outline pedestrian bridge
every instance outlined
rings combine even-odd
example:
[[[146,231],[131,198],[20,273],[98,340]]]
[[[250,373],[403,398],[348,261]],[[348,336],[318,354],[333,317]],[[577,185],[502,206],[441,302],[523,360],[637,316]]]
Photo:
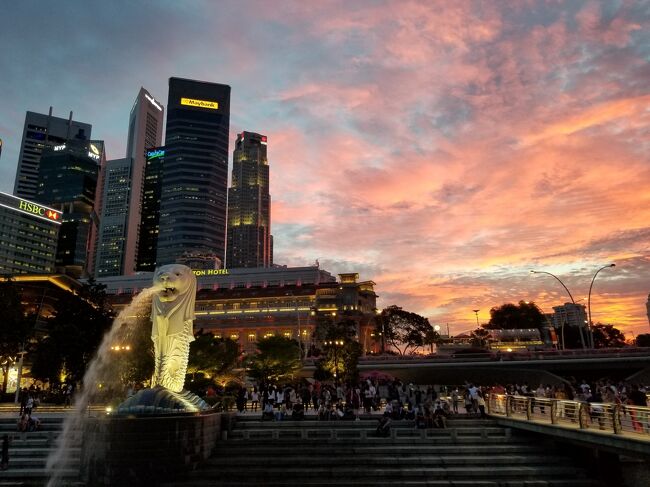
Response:
[[[490,394],[486,403],[489,414],[501,425],[551,436],[555,439],[597,448],[604,451],[643,458],[650,460],[650,407],[645,407],[605,403],[591,403],[576,401],[497,394]]]
[[[361,357],[358,367],[360,372],[379,371],[399,378],[404,381],[423,384],[431,383],[461,384],[467,381],[484,384],[516,382],[542,383],[557,383],[562,381],[561,377],[613,377],[617,379],[645,382],[650,381],[650,348],[625,348],[623,349],[609,349],[519,352],[496,354],[489,353],[479,354],[434,355],[424,356],[400,356],[390,355]],[[311,376],[315,367],[313,360],[307,359],[303,372],[307,376]]]

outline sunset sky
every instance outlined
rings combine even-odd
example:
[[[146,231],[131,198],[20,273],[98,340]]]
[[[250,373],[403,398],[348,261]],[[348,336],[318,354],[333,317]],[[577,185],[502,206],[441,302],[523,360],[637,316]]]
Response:
[[[166,104],[168,77],[177,76],[231,85],[231,158],[235,134],[243,129],[268,135],[275,262],[290,265],[311,265],[315,260],[332,273],[355,271],[376,282],[381,306],[395,304],[419,313],[457,333],[475,328],[474,308],[482,322],[489,320],[489,308],[508,302],[533,299],[546,313],[569,297],[551,276],[529,274],[531,268],[559,275],[577,299],[585,297],[595,270],[613,261],[617,266],[599,273],[592,296],[593,321],[619,325],[628,333],[650,333],[645,306],[650,287],[650,2],[646,1],[364,1],[81,1],[51,2],[26,0],[5,6],[0,17],[0,137],[5,142],[0,160],[0,190],[11,193],[26,110],[65,116],[73,109],[76,120],[93,124],[93,139],[105,139],[109,158],[124,157],[129,112],[141,85]]]

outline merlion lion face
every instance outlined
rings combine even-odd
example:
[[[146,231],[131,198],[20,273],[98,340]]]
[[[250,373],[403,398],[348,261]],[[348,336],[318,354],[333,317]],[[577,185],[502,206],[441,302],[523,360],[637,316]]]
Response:
[[[173,302],[188,292],[195,278],[191,270],[186,266],[178,264],[170,264],[158,268],[155,272],[153,280],[153,285],[159,289],[157,295],[161,302]]]

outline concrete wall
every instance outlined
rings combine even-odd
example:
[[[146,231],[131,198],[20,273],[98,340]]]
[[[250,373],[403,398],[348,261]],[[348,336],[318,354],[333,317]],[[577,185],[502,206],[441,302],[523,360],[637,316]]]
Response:
[[[81,459],[81,470],[82,478],[88,486],[117,485],[155,485],[161,481],[182,477],[210,456],[217,442],[222,436],[222,430],[228,429],[231,422],[230,414],[221,413],[196,414],[150,417],[126,417],[108,416],[89,420],[83,433]]]

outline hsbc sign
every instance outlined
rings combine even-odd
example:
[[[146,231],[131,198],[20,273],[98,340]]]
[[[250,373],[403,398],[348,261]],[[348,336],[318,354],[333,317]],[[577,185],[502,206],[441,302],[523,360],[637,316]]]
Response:
[[[24,212],[32,215],[37,216],[43,219],[51,221],[54,223],[61,224],[62,216],[62,212],[49,208],[45,207],[29,201],[23,200],[19,200],[18,209]]]
[[[46,220],[59,225],[62,223],[62,212],[36,203],[9,195],[5,193],[0,193],[0,206],[19,211],[20,212],[34,216],[41,219]]]

